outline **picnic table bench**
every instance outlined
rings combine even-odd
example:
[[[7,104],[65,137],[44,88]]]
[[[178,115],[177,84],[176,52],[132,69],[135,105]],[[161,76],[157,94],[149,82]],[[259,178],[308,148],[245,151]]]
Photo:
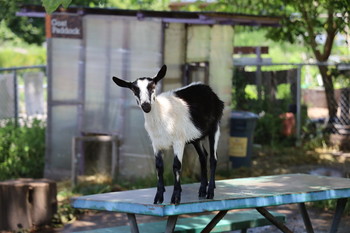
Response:
[[[202,199],[198,199],[197,192],[200,184],[187,184],[182,186],[182,197],[181,204],[175,205],[169,203],[172,187],[166,187],[165,200],[165,204],[153,204],[153,200],[155,192],[155,188],[143,189],[128,191],[101,194],[77,197],[72,199],[72,206],[75,208],[90,209],[126,213],[129,220],[131,232],[139,232],[135,214],[147,215],[163,217],[167,217],[167,222],[164,232],[174,232],[175,227],[179,215],[202,213],[210,211],[219,211],[203,229],[202,232],[210,232],[225,215],[227,214],[228,210],[239,209],[255,209],[263,216],[282,231],[288,233],[292,232],[281,220],[271,214],[265,207],[289,204],[298,204],[300,212],[305,224],[306,232],[311,233],[313,229],[304,203],[323,200],[337,199],[337,205],[332,224],[330,228],[331,233],[336,233],[348,198],[350,197],[350,179],[334,177],[329,177],[301,174],[290,174],[288,175],[262,176],[263,177],[233,179],[217,181],[215,196],[213,200]]]

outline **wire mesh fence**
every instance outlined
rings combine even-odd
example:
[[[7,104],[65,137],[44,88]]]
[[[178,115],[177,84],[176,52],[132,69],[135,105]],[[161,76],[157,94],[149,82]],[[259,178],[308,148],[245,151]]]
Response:
[[[337,116],[334,122],[335,133],[337,133],[341,135],[350,135],[350,88],[342,88],[340,92],[340,95],[338,103],[338,111]]]
[[[25,119],[29,117],[46,118],[46,86],[47,80],[45,74],[46,65],[40,65],[38,66],[15,67],[9,68],[0,68],[0,120],[8,119],[15,120],[16,123],[21,118]]]

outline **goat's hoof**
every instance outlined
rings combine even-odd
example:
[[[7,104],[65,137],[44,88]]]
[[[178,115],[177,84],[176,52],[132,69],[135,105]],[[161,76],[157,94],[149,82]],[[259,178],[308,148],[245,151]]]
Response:
[[[181,198],[181,193],[179,192],[174,192],[171,199],[171,204],[176,204],[174,205],[179,204],[180,204]]]
[[[206,189],[205,187],[200,187],[198,194],[198,197],[201,198],[205,198],[207,194]]]
[[[208,191],[208,193],[206,197],[206,199],[213,199],[214,197],[214,192],[212,192]]]
[[[163,192],[157,192],[154,199],[154,204],[162,204],[164,200],[164,197]]]

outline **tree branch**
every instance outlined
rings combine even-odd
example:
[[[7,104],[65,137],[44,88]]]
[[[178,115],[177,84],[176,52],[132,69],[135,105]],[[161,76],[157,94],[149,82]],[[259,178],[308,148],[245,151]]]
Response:
[[[308,37],[307,39],[304,35],[305,41],[308,41],[312,49],[317,60],[320,61],[322,57],[322,56],[321,52],[317,49],[317,44],[315,40],[316,37],[311,20],[308,14],[308,10],[306,9],[306,5],[304,1],[304,4],[302,4],[298,5],[299,9],[306,24],[306,29],[308,33]]]
[[[336,35],[337,29],[337,28],[334,21],[334,12],[332,7],[330,5],[328,9],[327,28],[326,27],[327,36],[326,41],[325,41],[323,53],[321,57],[322,59],[322,61],[327,61],[331,53],[333,45],[334,40]]]

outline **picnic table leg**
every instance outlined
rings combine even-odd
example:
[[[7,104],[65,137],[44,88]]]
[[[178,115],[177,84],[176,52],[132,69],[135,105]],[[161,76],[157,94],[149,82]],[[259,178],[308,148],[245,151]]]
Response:
[[[336,233],[338,229],[339,224],[343,213],[347,202],[349,200],[346,198],[342,198],[337,200],[336,210],[334,215],[330,231],[330,233]]]
[[[137,223],[135,214],[133,214],[127,213],[127,216],[130,224],[131,232],[132,233],[139,233],[139,231]]]
[[[302,216],[303,220],[307,233],[314,233],[314,232],[311,221],[310,220],[305,204],[306,203],[299,203],[298,206],[299,204],[299,209]]]
[[[274,225],[282,231],[282,232],[287,233],[293,233],[290,229],[281,222],[276,219],[272,214],[268,212],[265,208],[261,207],[257,207],[256,210],[267,219]]]
[[[177,220],[178,216],[176,215],[172,216],[169,216],[167,221],[166,230],[165,232],[168,233],[170,233],[174,232],[175,227]]]
[[[202,233],[207,233],[207,232],[209,233],[226,214],[229,211],[227,210],[223,210],[225,211],[220,211],[209,223],[201,232]]]

